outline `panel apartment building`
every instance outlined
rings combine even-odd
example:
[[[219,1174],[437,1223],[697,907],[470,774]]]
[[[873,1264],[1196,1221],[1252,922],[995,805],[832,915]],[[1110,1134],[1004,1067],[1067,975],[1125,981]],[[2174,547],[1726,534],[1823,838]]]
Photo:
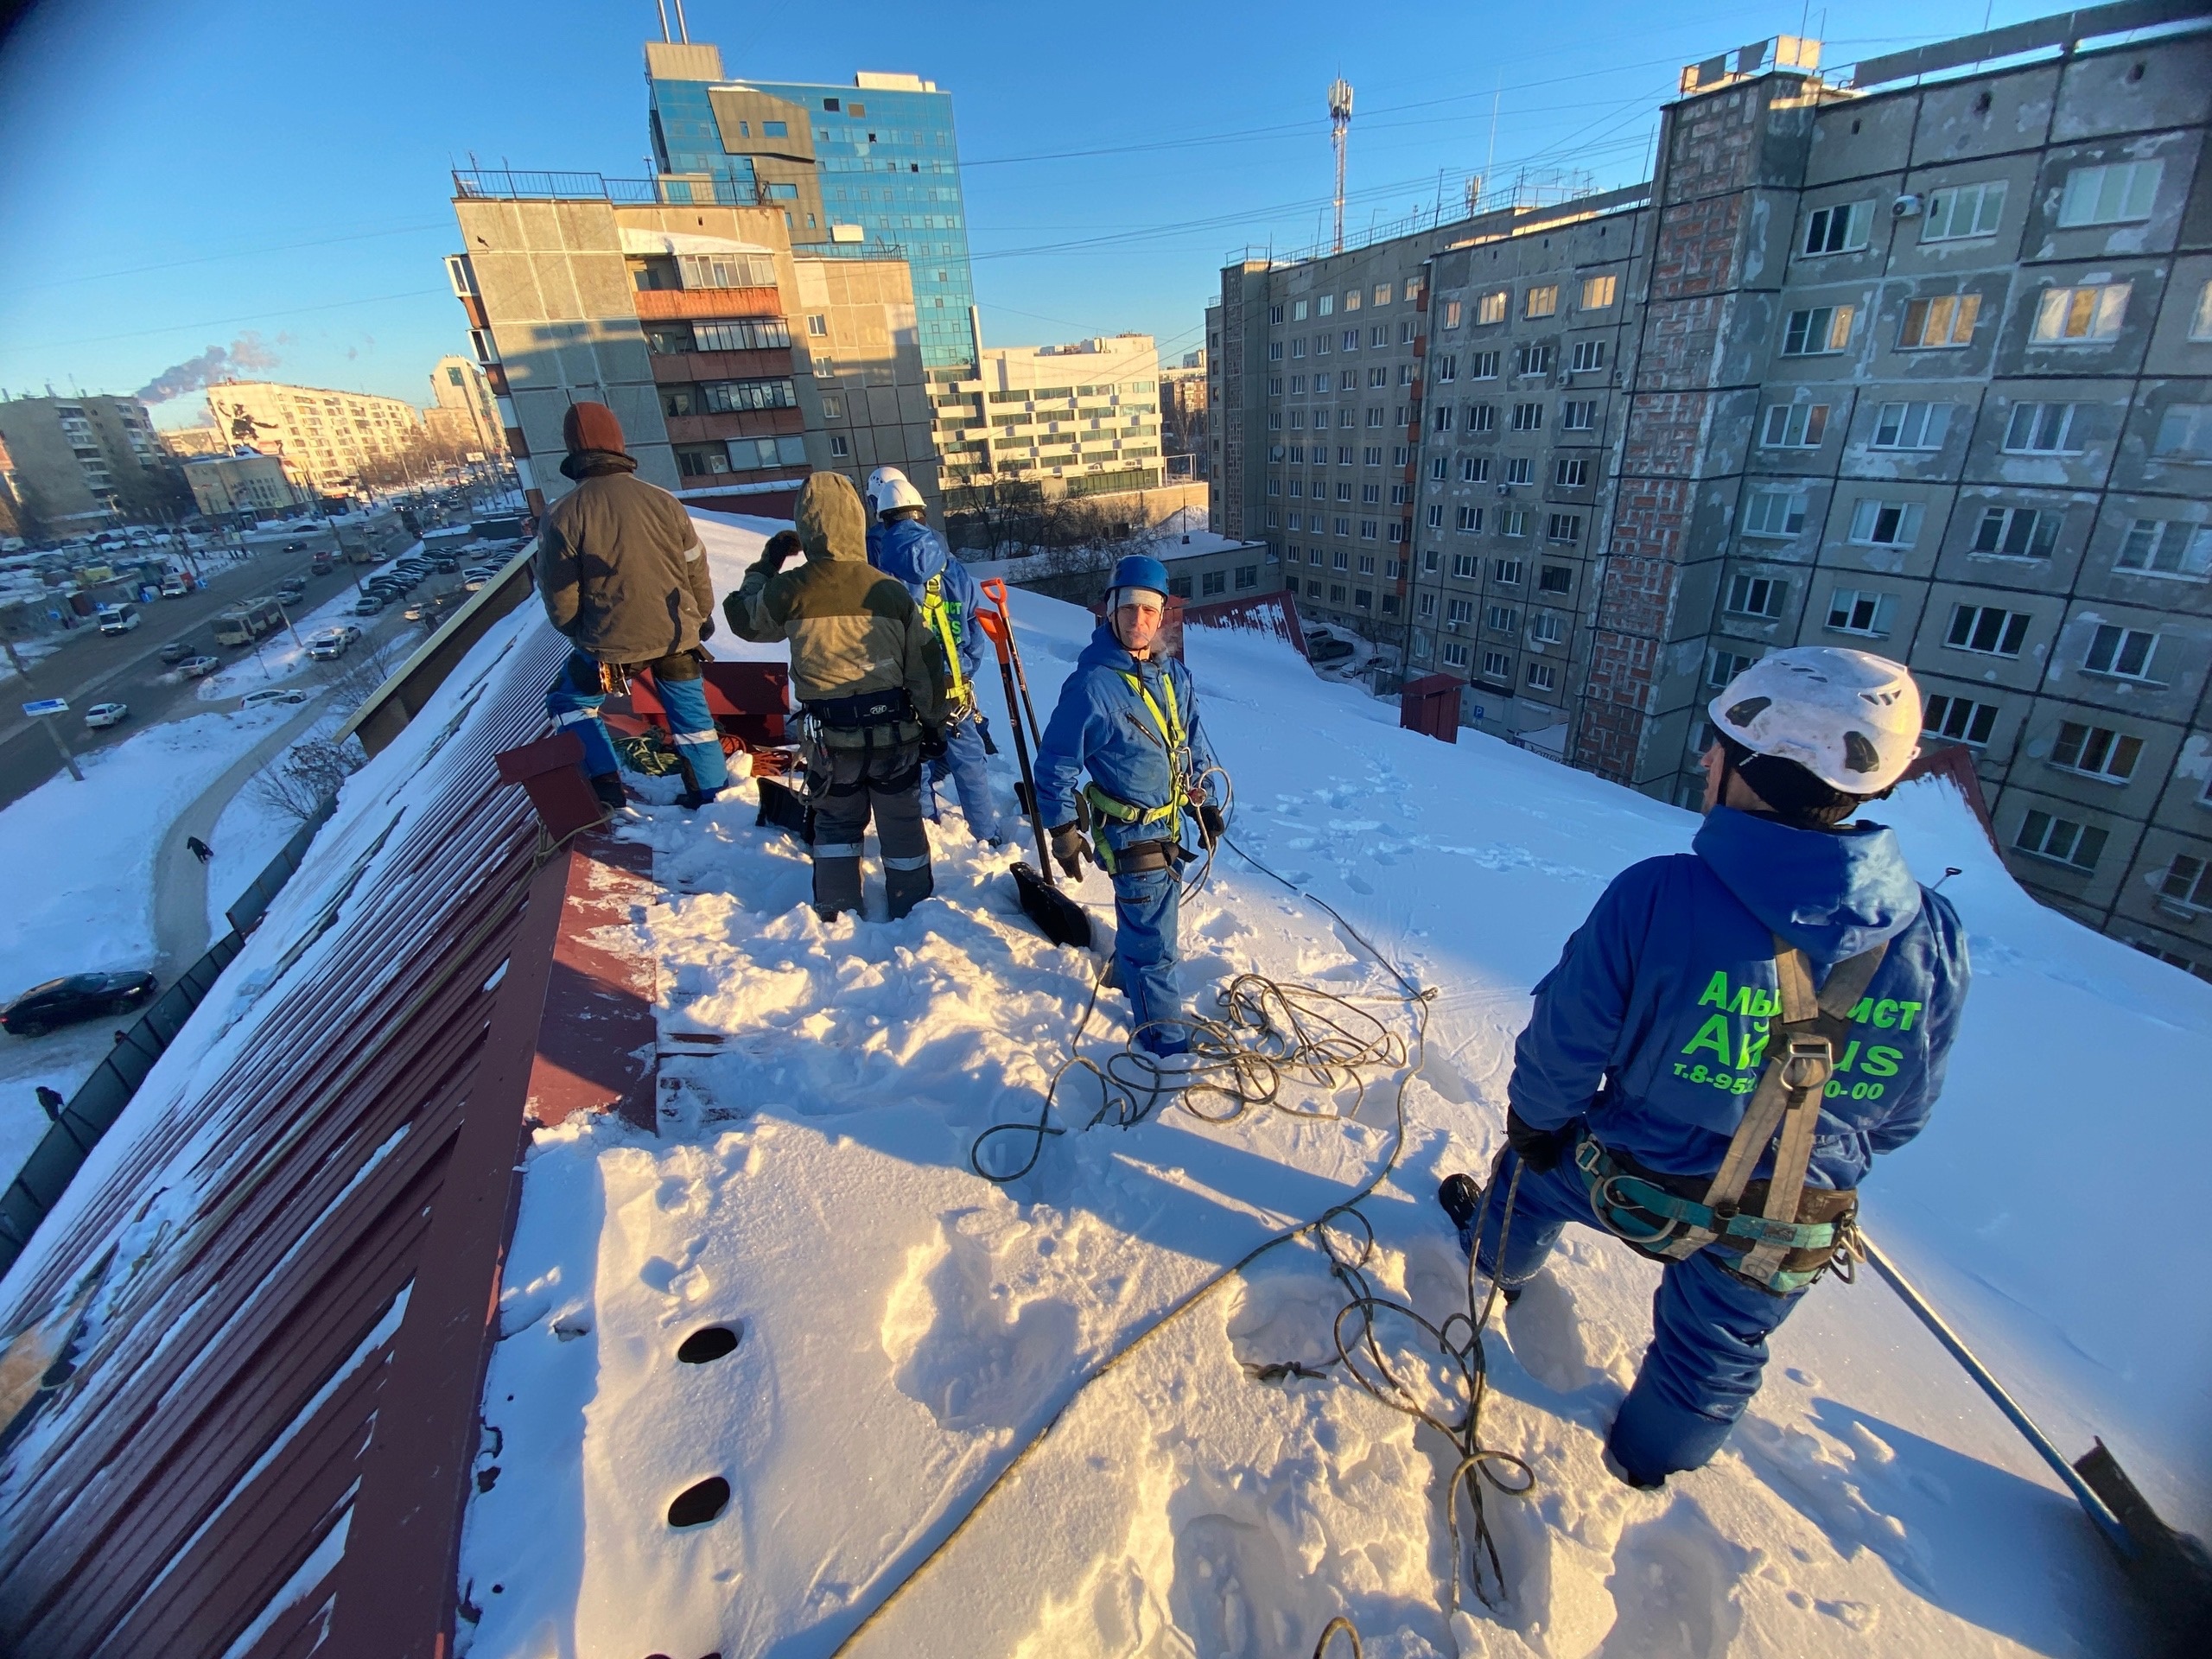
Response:
[[[906,265],[902,260],[818,257],[793,251],[779,207],[622,200],[620,184],[589,174],[458,173],[454,210],[466,251],[447,261],[527,498],[537,512],[573,486],[559,473],[566,408],[579,398],[604,402],[616,412],[643,477],[670,490],[791,485],[814,470],[837,470],[860,486],[876,465],[899,465],[930,498],[938,488],[928,398]]]
[[[1158,488],[1161,480],[1158,362],[1153,336],[1128,334],[1038,347],[986,347],[976,377],[938,385],[933,397],[941,434],[948,422],[961,444],[982,448],[982,460],[966,474],[976,484],[1029,480],[1043,486],[1047,495],[1079,495]]]
[[[1711,690],[1764,652],[1798,642],[1862,645],[1908,662],[1929,694],[1927,743],[1969,750],[2013,873],[2048,903],[2205,976],[2212,966],[2212,174],[2202,155],[2212,111],[2212,48],[2199,7],[2139,3],[2100,8],[1859,63],[1849,81],[1817,74],[1818,43],[1783,38],[1684,70],[1682,98],[1665,109],[1649,188],[1459,222],[1322,260],[1229,267],[1217,308],[1215,528],[1275,544],[1309,613],[1351,624],[1402,651],[1407,668],[1464,675],[1467,717],[1653,795],[1692,801]],[[1351,297],[1361,300],[1354,385],[1345,385]],[[1327,404],[1316,385],[1318,337],[1331,346]],[[1315,416],[1328,418],[1327,470],[1316,462]],[[1398,318],[1379,345],[1377,293]]]
[[[162,512],[183,512],[188,502],[173,456],[162,446],[143,404],[132,397],[49,397],[0,398],[0,448],[7,456],[4,488],[15,501],[10,513],[23,535],[59,537],[86,534],[125,522],[156,523]]]
[[[226,381],[207,388],[207,403],[214,423],[233,445],[243,444],[279,457],[297,482],[326,496],[340,496],[372,483],[395,481],[415,462],[423,429],[419,410],[397,398],[329,389],[270,383]]]

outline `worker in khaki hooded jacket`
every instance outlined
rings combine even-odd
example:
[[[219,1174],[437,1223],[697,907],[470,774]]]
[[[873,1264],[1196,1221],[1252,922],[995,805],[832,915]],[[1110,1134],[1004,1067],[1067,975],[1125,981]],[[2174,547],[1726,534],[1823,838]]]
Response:
[[[920,612],[902,584],[869,567],[866,556],[867,518],[857,492],[843,475],[817,472],[802,486],[794,515],[797,531],[775,537],[722,604],[733,632],[754,642],[785,640],[810,760],[809,791],[815,803],[814,904],[824,921],[862,906],[861,859],[871,816],[877,829],[891,918],[902,918],[933,890],[930,847],[921,817],[920,792],[924,757],[944,753],[944,683],[938,652]],[[804,550],[807,562],[795,570],[781,569],[792,553]]]

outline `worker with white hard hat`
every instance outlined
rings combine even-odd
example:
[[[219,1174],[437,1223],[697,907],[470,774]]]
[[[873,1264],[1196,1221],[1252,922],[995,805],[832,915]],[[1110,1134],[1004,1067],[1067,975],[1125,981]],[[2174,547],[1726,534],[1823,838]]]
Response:
[[[1535,991],[1532,1018],[1517,1041],[1504,1140],[1486,1184],[1455,1173],[1438,1195],[1478,1267],[1512,1300],[1543,1265],[1568,1222],[1602,1227],[1663,1265],[1649,1349],[1607,1435],[1608,1464],[1626,1484],[1647,1488],[1710,1459],[1759,1388],[1770,1335],[1851,1243],[1858,1188],[1877,1154],[1897,1150],[1922,1129],[1939,1094],[1970,979],[1964,928],[1949,902],[1913,879],[1894,832],[1857,815],[1897,785],[1918,752],[1922,696],[1904,667],[1862,651],[1800,646],[1776,652],[1741,672],[1710,702],[1702,822],[1688,852],[1638,862],[1616,878]]]

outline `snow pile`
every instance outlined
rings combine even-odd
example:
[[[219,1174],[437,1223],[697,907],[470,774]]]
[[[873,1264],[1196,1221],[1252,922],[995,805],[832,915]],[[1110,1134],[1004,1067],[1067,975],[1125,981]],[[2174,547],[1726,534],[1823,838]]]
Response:
[[[1185,985],[1198,998],[1248,970],[1357,998],[1414,1052],[1417,1068],[1370,1068],[1363,1090],[1286,1084],[1281,1104],[1216,1125],[1169,1107],[1134,1128],[1084,1128],[1096,1090],[1076,1076],[1034,1171],[1002,1189],[969,1172],[969,1147],[990,1123],[1030,1119],[1092,991],[1094,961],[1046,944],[1015,912],[1006,863],[949,819],[936,833],[938,896],[902,922],[862,921],[814,918],[803,848],[753,823],[749,789],[696,817],[658,806],[628,831],[654,846],[660,899],[637,923],[660,965],[661,1135],[582,1119],[536,1137],[509,1269],[461,1567],[468,1652],[830,1653],[868,1623],[855,1653],[1301,1655],[1342,1611],[1376,1655],[1822,1654],[2094,1651],[2126,1617],[2094,1536],[2032,1454],[1879,1282],[1822,1283],[1777,1336],[1766,1390],[1718,1461],[1654,1494],[1629,1491],[1603,1471],[1599,1446],[1645,1344],[1655,1268],[1580,1230],[1491,1336],[1484,1438],[1535,1471],[1533,1495],[1488,1498],[1510,1596],[1447,1623],[1446,1446],[1326,1368],[1344,1291],[1308,1237],[1236,1263],[1373,1182],[1371,1280],[1439,1323],[1465,1304],[1465,1267],[1433,1198],[1438,1177],[1491,1154],[1525,998],[1612,873],[1688,842],[1694,817],[1471,733],[1452,748],[1395,728],[1395,709],[1317,678],[1280,641],[1205,633],[1191,652],[1212,739],[1237,779],[1239,843],[1319,897],[1437,995],[1422,1017],[1349,930],[1230,855],[1184,915]],[[1981,971],[1936,1128],[1876,1171],[1869,1222],[2069,1446],[2101,1432],[2171,1516],[2202,1526],[2207,1318],[2137,1282],[2143,1244],[2117,1223],[2173,1205],[2212,1137],[2180,1081],[2212,1065],[2212,991],[2034,906],[2011,884],[1954,794],[1911,788],[1892,811],[1924,876],[1951,864]],[[1047,700],[1090,630],[1078,609],[1015,596],[1030,677]],[[774,524],[700,516],[722,592]],[[2208,1246],[2161,1229],[2159,1282],[2195,1283]],[[1104,992],[1082,1046],[1102,1063],[1124,1036],[1125,1004]],[[2062,1191],[2084,1224],[2038,1224]],[[1093,874],[1081,896],[1107,918],[1107,884]]]

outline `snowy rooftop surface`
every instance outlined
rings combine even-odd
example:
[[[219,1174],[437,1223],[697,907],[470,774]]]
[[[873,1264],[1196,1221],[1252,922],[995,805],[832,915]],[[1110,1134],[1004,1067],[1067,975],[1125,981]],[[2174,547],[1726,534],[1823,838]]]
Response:
[[[2069,1497],[1880,1281],[1822,1282],[1777,1336],[1765,1390],[1716,1463],[1653,1494],[1627,1491],[1600,1466],[1600,1440],[1647,1341],[1652,1266],[1583,1230],[1490,1335],[1485,1439],[1530,1464],[1535,1492],[1487,1500],[1510,1594],[1449,1622],[1443,1445],[1328,1370],[1262,1382],[1244,1364],[1325,1366],[1344,1292],[1306,1239],[1234,1263],[1370,1185],[1375,1282],[1440,1322],[1465,1301],[1464,1266],[1432,1196],[1441,1173],[1483,1166],[1499,1135],[1511,1046],[1533,987],[1612,874],[1688,844],[1694,817],[1469,732],[1452,747],[1396,728],[1395,707],[1317,679],[1287,645],[1249,635],[1193,631],[1186,648],[1214,743],[1237,784],[1235,836],[1439,995],[1422,1012],[1321,908],[1226,855],[1183,917],[1185,988],[1198,1001],[1246,969],[1357,999],[1413,1052],[1411,1065],[1369,1067],[1363,1090],[1287,1084],[1282,1103],[1222,1125],[1169,1107],[1135,1128],[1083,1128],[1096,1094],[1075,1077],[1033,1173],[1002,1189],[970,1173],[969,1145],[989,1124],[1033,1117],[1091,990],[1091,959],[1046,944],[1014,910],[1004,854],[973,842],[950,805],[936,836],[938,896],[902,922],[816,919],[804,848],[755,824],[750,786],[697,816],[653,806],[625,832],[652,844],[659,900],[635,925],[659,963],[661,1133],[581,1117],[535,1137],[485,1397],[486,1437],[461,1563],[472,1659],[558,1652],[702,1654],[855,1655],[1306,1654],[1332,1615],[1351,1617],[1373,1655],[2096,1653],[2123,1646],[2117,1579]],[[2171,1521],[2206,1528],[2212,1320],[2201,1287],[2212,1249],[2190,1217],[2209,1142],[2202,1081],[2212,1065],[2212,988],[2037,906],[2014,884],[1949,785],[1911,785],[1884,808],[1925,880],[1942,874],[1969,927],[1977,979],[1934,1124],[1871,1179],[1866,1222],[2069,1453],[2101,1434]],[[1020,647],[1045,703],[1090,628],[1081,610],[1017,594]],[[772,523],[698,513],[720,591],[731,588]],[[671,1528],[671,1500],[715,1477],[734,1494],[710,1524]],[[1124,1003],[1106,992],[1080,1046],[1102,1064],[1123,1037]],[[710,1325],[740,1334],[726,1357],[682,1363],[678,1344]],[[1080,895],[1103,921],[1109,892],[1094,873]],[[1011,745],[995,776],[1010,810]]]

